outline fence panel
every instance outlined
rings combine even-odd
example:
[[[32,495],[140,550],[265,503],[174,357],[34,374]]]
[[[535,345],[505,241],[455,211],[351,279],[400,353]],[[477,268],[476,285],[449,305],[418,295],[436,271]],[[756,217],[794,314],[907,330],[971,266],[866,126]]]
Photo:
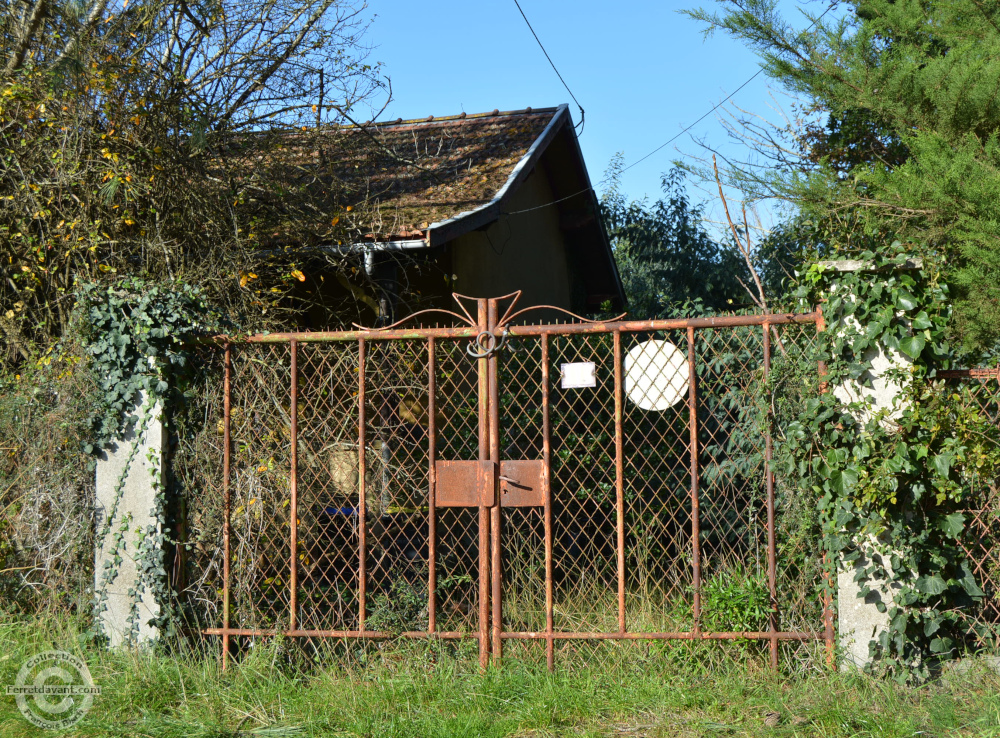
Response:
[[[196,526],[202,545],[215,542],[215,553],[191,557],[189,593],[202,604],[196,622],[205,634],[223,636],[225,654],[249,638],[281,633],[294,637],[384,638],[394,636],[480,639],[481,657],[507,643],[543,645],[550,665],[559,644],[569,641],[740,641],[745,652],[810,658],[824,638],[819,553],[795,532],[785,507],[793,496],[769,466],[775,434],[774,387],[814,338],[817,314],[536,326],[505,325],[491,301],[488,324],[467,327],[262,336],[216,348],[229,359],[222,378],[222,418],[216,390],[204,413],[222,429],[202,451],[219,455],[204,487],[217,500]],[[496,501],[438,504],[436,481],[441,462],[496,463]],[[500,501],[506,462],[530,461],[543,471],[542,493],[518,507]],[[593,384],[573,385],[564,366],[593,364]],[[487,638],[491,605],[494,634]]]

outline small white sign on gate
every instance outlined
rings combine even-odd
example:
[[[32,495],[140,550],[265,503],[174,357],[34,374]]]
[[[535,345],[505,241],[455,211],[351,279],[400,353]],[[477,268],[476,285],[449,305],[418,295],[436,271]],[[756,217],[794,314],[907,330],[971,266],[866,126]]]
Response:
[[[595,362],[577,362],[561,364],[561,386],[563,389],[574,388],[591,388],[596,387],[596,367]]]

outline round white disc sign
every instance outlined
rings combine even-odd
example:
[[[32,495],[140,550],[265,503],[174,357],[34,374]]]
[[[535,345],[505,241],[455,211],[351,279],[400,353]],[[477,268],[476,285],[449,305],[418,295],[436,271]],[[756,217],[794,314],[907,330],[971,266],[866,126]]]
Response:
[[[625,377],[625,391],[629,399],[641,409],[662,411],[676,404],[687,394],[689,382],[689,368],[686,356],[675,346],[668,342],[654,339],[634,346],[627,354],[624,361]]]

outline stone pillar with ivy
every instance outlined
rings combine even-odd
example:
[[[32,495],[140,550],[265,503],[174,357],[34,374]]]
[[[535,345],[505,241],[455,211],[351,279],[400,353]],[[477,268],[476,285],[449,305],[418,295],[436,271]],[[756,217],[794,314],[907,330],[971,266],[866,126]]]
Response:
[[[863,668],[871,663],[870,642],[879,640],[889,627],[889,608],[899,587],[892,580],[892,551],[887,549],[888,541],[878,535],[867,534],[852,542],[854,549],[838,566],[836,581],[836,598],[838,605],[838,637],[841,670]],[[896,347],[877,340],[862,347],[858,338],[868,334],[867,326],[863,326],[849,309],[838,322],[837,332],[851,343],[852,349],[861,366],[857,366],[830,389],[854,420],[863,425],[873,421],[891,431],[909,404],[908,388],[913,378],[913,358]],[[903,272],[920,270],[922,261],[909,260],[889,268],[876,269],[871,262],[856,260],[832,260],[819,263],[819,267],[829,275],[828,311],[856,301],[855,293],[846,291],[849,282],[854,282],[846,275],[857,275],[866,280],[896,280]],[[877,561],[885,566],[888,577],[870,576],[865,573]]]
[[[94,604],[96,629],[113,645],[147,643],[174,629],[174,598],[168,587],[167,550],[172,534],[168,524],[165,476],[166,427],[171,408],[180,402],[198,364],[188,360],[195,339],[218,328],[218,317],[207,307],[200,290],[180,283],[154,285],[132,277],[106,285],[85,285],[79,292],[84,340],[103,395],[92,421],[92,437],[85,450],[96,455],[96,516]]]
[[[127,643],[145,643],[156,640],[160,634],[158,624],[169,603],[163,601],[167,581],[163,565],[164,511],[164,454],[166,442],[161,403],[142,393],[139,402],[128,416],[122,436],[99,452],[96,465],[96,504],[95,591],[100,629],[113,647]]]
[[[790,473],[800,475],[799,484],[815,493],[827,560],[835,568],[829,580],[838,604],[840,664],[909,679],[926,677],[939,662],[960,655],[962,646],[961,611],[984,597],[959,545],[966,519],[963,507],[974,477],[998,469],[994,427],[976,413],[962,388],[946,387],[936,371],[951,368],[950,313],[947,287],[938,280],[936,271],[896,244],[896,255],[865,253],[853,262],[820,262],[806,271],[799,293],[800,298],[822,303],[826,329],[819,340],[819,359],[825,366],[824,388],[803,404],[799,419],[790,425],[784,450]]]

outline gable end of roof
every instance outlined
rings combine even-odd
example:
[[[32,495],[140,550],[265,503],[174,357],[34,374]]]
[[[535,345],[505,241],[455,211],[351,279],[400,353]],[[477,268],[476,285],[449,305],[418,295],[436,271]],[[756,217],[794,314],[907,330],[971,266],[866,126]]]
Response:
[[[463,212],[445,220],[432,224],[427,228],[425,238],[429,247],[439,245],[479,228],[497,219],[501,213],[505,203],[534,168],[549,145],[554,139],[563,126],[572,124],[567,104],[561,104],[545,128],[511,172],[504,184],[491,201],[471,210]]]

